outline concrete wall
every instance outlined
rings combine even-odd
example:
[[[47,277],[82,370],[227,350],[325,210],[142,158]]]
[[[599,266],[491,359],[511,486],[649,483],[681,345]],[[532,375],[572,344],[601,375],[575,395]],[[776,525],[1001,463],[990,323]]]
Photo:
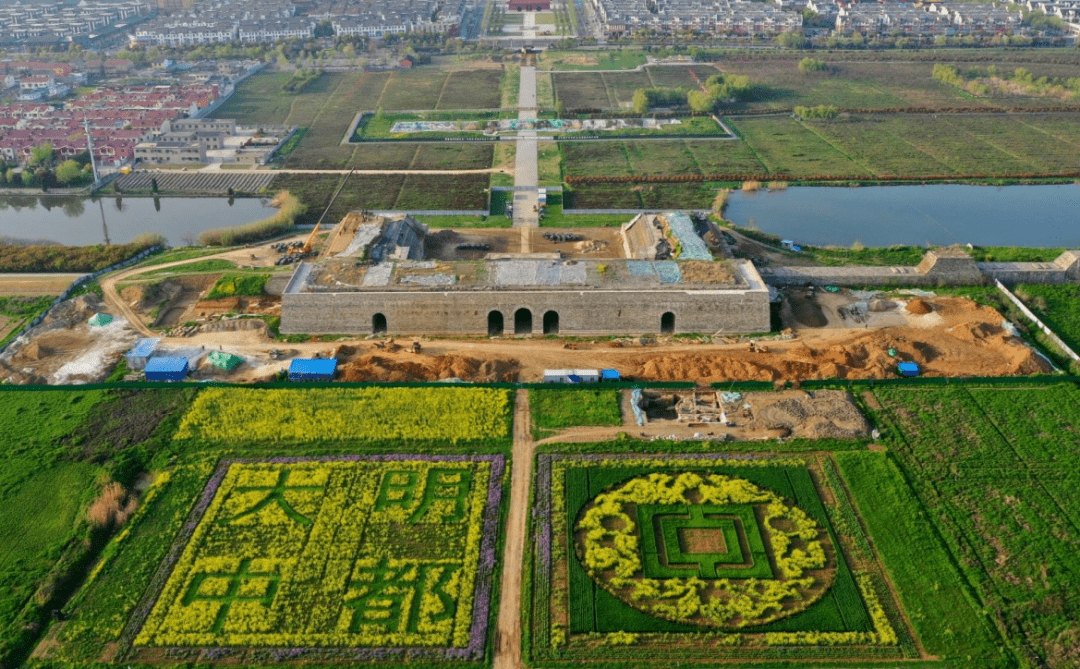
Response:
[[[1057,284],[1066,283],[1076,280],[1070,278],[1066,271],[1051,263],[1010,263],[987,262],[977,263],[982,273],[992,281],[996,280],[1008,284],[1018,284],[1022,283],[1035,284]]]
[[[532,334],[542,335],[545,312],[553,311],[558,314],[558,334],[567,335],[658,334],[661,330],[662,315],[666,312],[674,314],[674,333],[761,332],[770,330],[768,292],[763,290],[672,291],[554,290],[493,291],[403,292],[287,293],[282,296],[281,332],[317,334],[348,333],[363,334],[372,333],[374,314],[383,314],[388,333],[414,334],[488,335],[489,311],[502,313],[504,335],[515,335],[515,314],[520,308],[531,311]]]

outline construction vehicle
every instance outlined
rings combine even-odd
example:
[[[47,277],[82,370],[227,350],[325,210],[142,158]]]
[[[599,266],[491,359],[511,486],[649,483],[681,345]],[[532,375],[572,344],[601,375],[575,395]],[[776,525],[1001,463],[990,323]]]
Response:
[[[321,215],[311,233],[306,240],[300,250],[301,256],[308,256],[312,251],[312,245],[316,236],[320,230],[322,222],[347,182],[352,175],[354,170],[350,170],[345,176],[334,193],[322,215]]]
[[[752,341],[749,344],[749,352],[769,353],[769,350],[768,346]]]
[[[419,341],[414,341],[411,346],[411,350],[412,352],[417,354],[421,352],[421,345]]]

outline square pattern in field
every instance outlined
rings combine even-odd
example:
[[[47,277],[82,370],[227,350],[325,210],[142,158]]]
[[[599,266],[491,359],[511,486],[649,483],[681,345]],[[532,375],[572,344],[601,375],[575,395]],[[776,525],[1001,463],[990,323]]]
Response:
[[[174,560],[161,567],[168,576],[135,641],[135,646],[358,649],[357,659],[365,658],[364,649],[425,651],[432,657],[475,659],[483,656],[493,574],[503,456],[372,456],[334,459],[279,458],[272,461],[235,461],[221,465],[209,482],[178,543]]]
[[[774,574],[765,549],[758,518],[753,505],[654,505],[638,504],[637,517],[641,528],[643,571],[646,578],[697,577],[712,579],[723,578],[773,578]]]
[[[659,661],[696,661],[780,659],[833,660],[854,657],[893,659],[919,657],[918,649],[889,590],[887,577],[861,530],[861,524],[828,456],[779,459],[714,454],[665,456],[542,454],[537,459],[532,530],[531,591],[525,593],[533,660],[641,662],[652,657]],[[656,616],[618,596],[592,578],[584,565],[577,526],[598,496],[635,479],[682,472],[742,479],[798,507],[827,533],[835,556],[835,572],[825,594],[802,611],[767,623],[730,630],[702,626]],[[660,585],[670,578],[709,583],[731,581],[767,583],[783,577],[774,554],[779,536],[767,523],[767,503],[725,503],[639,502],[628,509],[640,559],[640,577]],[[623,647],[627,633],[636,641]],[[833,517],[845,519],[836,527]]]

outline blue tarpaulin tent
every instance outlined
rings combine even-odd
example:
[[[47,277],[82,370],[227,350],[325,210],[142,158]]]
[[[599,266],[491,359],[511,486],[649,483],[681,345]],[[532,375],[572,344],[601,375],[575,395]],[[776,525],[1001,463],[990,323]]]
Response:
[[[186,357],[156,357],[151,359],[146,363],[145,370],[145,377],[147,381],[182,381],[187,374],[189,369],[188,360]]]
[[[917,363],[911,362],[900,362],[897,367],[899,374],[906,377],[914,377],[919,375],[919,367]]]
[[[336,370],[337,360],[329,357],[329,359],[293,359],[290,364],[288,379],[292,381],[332,381]]]

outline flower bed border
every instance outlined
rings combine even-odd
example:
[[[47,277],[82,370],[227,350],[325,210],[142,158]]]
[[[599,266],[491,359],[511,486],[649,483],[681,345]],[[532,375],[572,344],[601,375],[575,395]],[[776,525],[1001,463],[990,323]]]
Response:
[[[296,661],[334,661],[437,660],[480,661],[484,659],[491,617],[494,581],[497,577],[496,554],[506,459],[503,454],[441,455],[394,453],[314,456],[285,456],[265,458],[225,458],[221,459],[153,576],[149,586],[130,616],[119,640],[118,661],[135,659],[134,639],[145,623],[181,556],[212,502],[231,465],[236,464],[289,464],[301,462],[391,462],[410,461],[433,462],[490,462],[491,468],[485,505],[468,646],[463,648],[393,647],[356,648],[300,647],[200,647],[182,646],[164,647],[163,661],[211,661],[243,657],[249,663]]]
[[[824,453],[794,457],[757,453],[598,454],[541,453],[537,457],[525,582],[532,584],[526,596],[525,653],[535,666],[556,666],[561,663],[587,661],[625,661],[640,664],[651,661],[694,660],[739,660],[752,662],[783,659],[804,661],[913,659],[922,656],[898,603],[890,593],[887,576],[864,533],[847,490],[838,479],[834,461]],[[564,584],[555,583],[553,545],[553,513],[559,505],[552,494],[559,466],[587,466],[606,461],[624,465],[665,463],[657,466],[677,466],[681,460],[699,468],[704,461],[735,466],[814,466],[821,484],[833,492],[837,504],[825,504],[826,513],[855,577],[876,630],[872,633],[849,633],[853,637],[845,643],[837,639],[812,642],[807,633],[761,633],[773,637],[763,645],[744,645],[743,634],[712,631],[678,633],[620,633],[579,635],[585,642],[570,643],[570,636],[566,630],[556,630],[551,619],[551,600],[569,595]],[[875,637],[873,644],[866,637]]]

